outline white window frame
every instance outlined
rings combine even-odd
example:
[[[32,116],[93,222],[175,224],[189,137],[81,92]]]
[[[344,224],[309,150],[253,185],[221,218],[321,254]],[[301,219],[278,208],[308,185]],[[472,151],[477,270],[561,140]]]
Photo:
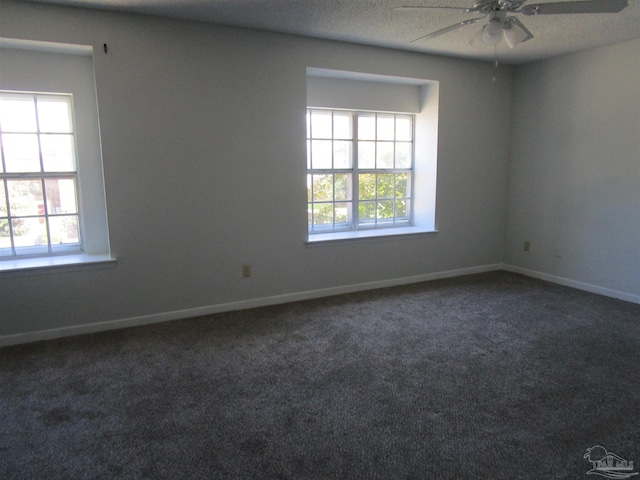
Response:
[[[68,251],[51,254],[21,257],[0,257],[0,276],[58,267],[70,268],[75,265],[97,265],[112,264],[115,260],[111,254],[109,238],[96,89],[92,46],[60,44],[27,40],[0,38],[0,60],[3,66],[3,74],[0,78],[0,90],[19,92],[35,92],[43,94],[69,93],[73,96],[75,133],[78,212],[80,219],[80,236],[83,248],[70,247]]]
[[[6,205],[6,216],[0,212],[0,220],[6,220],[9,232],[10,247],[8,249],[0,247],[0,261],[19,258],[40,257],[83,252],[83,225],[78,198],[79,181],[75,156],[75,122],[73,112],[73,100],[71,94],[62,94],[12,91],[0,90],[0,96],[28,99],[33,101],[36,118],[35,131],[16,131],[4,130],[0,123],[0,191],[4,191],[4,198],[0,199],[0,204]],[[71,130],[63,133],[72,137],[73,151],[73,170],[61,171],[49,171],[45,168],[42,150],[42,139],[48,135],[57,135],[57,133],[42,131],[38,117],[38,103],[47,97],[67,100]],[[13,135],[36,135],[39,152],[39,163],[40,171],[21,171],[15,172],[7,171],[7,164],[4,138],[4,134]],[[30,214],[20,215],[12,211],[8,184],[13,180],[31,180],[40,182],[42,194],[42,211],[37,214]],[[74,183],[74,199],[76,207],[76,212],[62,214],[49,211],[48,193],[45,184],[47,180],[57,180],[59,179],[71,179]],[[14,228],[14,220],[25,220],[27,219],[37,219],[45,225],[46,237],[46,244],[30,246],[17,246]],[[79,231],[79,237],[78,242],[56,244],[52,242],[51,219],[64,216],[73,216],[77,218],[77,227]]]
[[[406,113],[320,108],[307,108],[307,170],[308,204],[308,233],[310,238],[314,235],[344,231],[355,231],[406,227],[412,225],[413,183],[414,159],[415,115]],[[332,189],[333,199],[315,200],[314,195],[314,176],[324,176],[333,174],[334,182],[337,175],[352,178],[346,187],[346,199],[336,199],[336,188]],[[313,141],[332,142],[332,168],[314,168],[315,164]],[[325,136],[315,137],[313,130],[312,116],[314,112],[323,113],[331,115],[332,130],[330,139]],[[335,150],[333,142],[350,143],[350,167],[344,168],[336,167],[334,163]],[[377,160],[378,144],[393,144],[393,167],[378,167]],[[372,143],[374,147],[374,156],[376,164],[373,168],[359,165],[359,147],[361,143]],[[379,139],[377,133],[378,118],[392,116],[394,124],[393,139]],[[339,138],[335,132],[333,119],[337,115],[343,117],[350,116],[351,133],[350,138]],[[360,198],[360,174],[376,176],[374,197]],[[332,224],[315,224],[315,205],[333,205]],[[393,195],[384,197],[378,195],[378,175],[392,175],[394,179],[393,184]],[[374,138],[361,139],[359,133],[360,118],[374,118]],[[398,118],[411,119],[410,140],[399,138],[397,130],[397,122]],[[410,145],[409,166],[400,167],[395,163],[398,156],[398,145]],[[368,203],[376,203],[374,219],[360,219],[360,206]],[[393,217],[378,217],[380,203],[391,203],[393,207]],[[346,204],[346,221],[336,223],[336,204]],[[405,196],[398,196],[396,189],[398,185],[397,176],[405,176]],[[404,201],[404,214],[397,214],[397,207]]]

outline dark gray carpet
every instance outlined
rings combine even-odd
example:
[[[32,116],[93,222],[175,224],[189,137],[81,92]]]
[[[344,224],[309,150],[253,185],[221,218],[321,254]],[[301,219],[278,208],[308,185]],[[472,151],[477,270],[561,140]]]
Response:
[[[213,479],[217,478],[320,479],[516,479],[595,478],[585,474],[592,466],[583,456],[589,447],[599,445],[640,466],[640,306],[502,272],[491,273],[231,313],[131,329],[0,349],[0,479]]]

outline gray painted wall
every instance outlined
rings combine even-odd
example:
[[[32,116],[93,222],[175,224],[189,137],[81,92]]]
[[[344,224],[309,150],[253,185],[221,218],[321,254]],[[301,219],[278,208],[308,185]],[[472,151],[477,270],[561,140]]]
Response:
[[[603,288],[628,295],[630,299],[640,299],[640,39],[629,42],[519,67],[515,72],[508,211],[505,247],[505,263],[531,271]],[[525,239],[531,242],[530,253],[522,251]]]
[[[111,268],[60,269],[40,274],[11,274],[0,277],[0,337],[136,317],[293,293],[497,264],[502,261],[504,241],[512,84],[512,69],[500,67],[496,83],[492,83],[493,65],[298,37],[201,24],[10,1],[0,1],[0,37],[93,45],[111,244],[117,263]],[[437,234],[308,248],[306,244],[305,140],[306,67],[315,67],[440,81],[440,108],[437,210]],[[252,278],[242,279],[241,264],[252,264]],[[109,54],[102,53],[103,42],[109,44]]]

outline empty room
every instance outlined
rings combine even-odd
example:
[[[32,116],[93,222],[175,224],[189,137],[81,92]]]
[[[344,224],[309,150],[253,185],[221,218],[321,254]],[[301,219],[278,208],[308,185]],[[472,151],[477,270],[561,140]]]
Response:
[[[640,72],[640,0],[517,1],[355,0],[0,0],[0,479],[395,479],[634,478],[640,471]]]

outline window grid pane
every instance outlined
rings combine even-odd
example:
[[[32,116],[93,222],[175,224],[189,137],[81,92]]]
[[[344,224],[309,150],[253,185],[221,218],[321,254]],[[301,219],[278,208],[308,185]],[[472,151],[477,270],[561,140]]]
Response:
[[[0,256],[4,259],[21,256],[38,256],[82,251],[80,214],[78,205],[78,193],[71,95],[55,95],[0,91]]]
[[[410,224],[411,215],[413,156],[413,115],[402,114],[346,111],[340,110],[307,109],[307,168],[308,224],[310,233],[394,226]]]

